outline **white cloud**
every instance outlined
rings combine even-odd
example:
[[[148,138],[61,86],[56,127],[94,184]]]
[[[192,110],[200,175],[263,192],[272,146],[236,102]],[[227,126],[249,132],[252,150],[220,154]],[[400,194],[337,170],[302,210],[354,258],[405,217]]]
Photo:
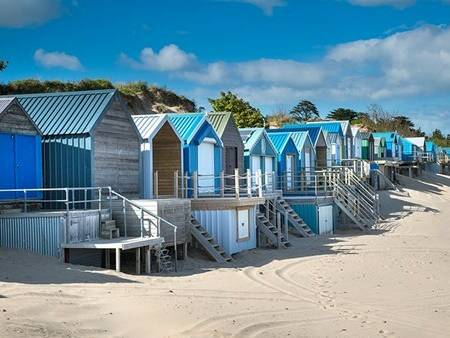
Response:
[[[309,63],[286,59],[261,59],[238,62],[217,61],[205,64],[198,61],[195,55],[185,52],[173,44],[165,47],[157,54],[150,49],[143,49],[139,62],[122,55],[122,60],[132,67],[166,72],[172,76],[202,85],[206,85],[218,90],[237,89],[248,97],[258,97],[258,101],[277,102],[281,99],[302,95],[312,98],[325,98],[335,100],[381,100],[450,92],[450,72],[444,71],[450,68],[450,28],[443,26],[422,26],[411,30],[395,33],[387,37],[355,41],[333,46],[322,59]],[[165,49],[173,51],[169,54],[177,57],[167,57],[172,62],[167,62],[164,51]]]
[[[273,9],[277,7],[281,7],[285,5],[285,1],[283,0],[236,0],[238,1],[249,4],[253,5],[263,10],[264,14],[269,16],[273,15]]]
[[[61,8],[59,0],[0,0],[0,27],[5,27],[18,28],[33,25],[38,25],[46,22],[56,17],[60,14]]]
[[[83,67],[79,59],[75,56],[67,54],[63,52],[48,52],[42,49],[37,49],[34,54],[34,59],[36,63],[47,68],[62,68],[70,70],[82,70]]]
[[[191,67],[196,63],[196,59],[194,55],[183,51],[178,46],[171,44],[164,47],[158,52],[154,52],[152,48],[145,48],[140,52],[139,62],[122,53],[119,60],[122,63],[137,69],[165,71],[177,71]]]
[[[405,8],[414,4],[415,4],[415,0],[346,0],[351,4],[360,6],[369,7],[386,6],[390,6],[398,8]]]

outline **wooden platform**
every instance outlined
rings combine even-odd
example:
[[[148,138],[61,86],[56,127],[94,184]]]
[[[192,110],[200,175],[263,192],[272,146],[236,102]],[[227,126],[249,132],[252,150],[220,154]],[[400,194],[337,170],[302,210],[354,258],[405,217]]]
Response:
[[[121,251],[135,249],[136,253],[136,273],[141,275],[141,249],[143,248],[145,253],[144,258],[145,273],[149,274],[151,270],[151,249],[162,244],[164,240],[162,237],[136,237],[132,238],[118,237],[120,238],[108,239],[95,239],[90,241],[66,244],[61,244],[63,251],[63,261],[67,262],[67,249],[94,249],[105,250],[106,268],[110,268],[110,259],[109,250],[115,250],[116,264],[116,271],[121,272]]]

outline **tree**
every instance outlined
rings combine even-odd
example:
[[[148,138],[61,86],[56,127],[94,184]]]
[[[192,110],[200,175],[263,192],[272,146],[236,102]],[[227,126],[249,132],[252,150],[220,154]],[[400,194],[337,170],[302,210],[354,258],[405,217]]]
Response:
[[[294,107],[292,109],[289,114],[290,114],[293,120],[300,122],[309,121],[311,120],[320,118],[320,115],[318,110],[315,105],[311,102],[306,100],[302,100]]]
[[[336,120],[347,121],[352,121],[358,118],[358,113],[355,111],[351,109],[343,108],[338,108],[328,114],[327,117],[328,118]]]
[[[7,66],[8,62],[3,60],[0,60],[0,71],[4,70]]]
[[[219,112],[231,112],[234,118],[236,124],[238,128],[255,127],[264,127],[265,121],[259,109],[252,106],[246,101],[239,97],[235,94],[229,91],[227,92],[221,92],[219,98],[215,99],[208,98],[208,100],[212,107],[214,111]]]

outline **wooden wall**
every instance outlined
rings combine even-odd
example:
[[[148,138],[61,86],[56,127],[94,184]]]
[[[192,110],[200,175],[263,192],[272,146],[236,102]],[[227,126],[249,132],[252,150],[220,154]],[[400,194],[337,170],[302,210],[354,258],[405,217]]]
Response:
[[[226,148],[232,147],[237,149],[237,161],[238,167],[241,173],[245,172],[244,171],[244,146],[238,129],[233,121],[230,119],[227,125],[221,138],[224,145],[222,157],[223,169],[227,174],[234,174],[234,168],[229,167],[227,171],[227,163],[229,163],[227,156],[227,152],[229,155],[230,153],[226,151]]]
[[[17,134],[33,135],[37,135],[39,133],[26,114],[22,109],[17,103],[13,103],[4,113],[0,115],[0,132],[12,133]]]
[[[158,171],[158,189],[157,196],[174,196],[174,172],[178,171],[180,175],[182,170],[181,165],[181,144],[177,136],[168,122],[167,121],[160,130],[153,140],[153,168],[154,172]]]
[[[119,99],[116,97],[105,115],[95,129],[92,136],[93,142],[92,182],[93,186],[110,186],[116,191],[129,197],[138,196],[140,176],[139,170],[140,166],[139,160],[140,156],[140,140],[131,120],[129,114],[120,103]]]

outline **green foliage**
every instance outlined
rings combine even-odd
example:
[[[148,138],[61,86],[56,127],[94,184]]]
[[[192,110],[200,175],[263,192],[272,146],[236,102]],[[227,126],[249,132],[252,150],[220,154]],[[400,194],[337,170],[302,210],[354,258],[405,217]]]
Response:
[[[298,122],[303,122],[321,118],[318,110],[315,105],[311,102],[306,100],[302,100],[294,107],[292,109],[289,113],[292,119]]]
[[[0,71],[4,70],[5,69],[6,69],[8,62],[3,60],[0,60]]]
[[[208,99],[214,111],[219,112],[231,112],[234,118],[236,124],[238,128],[255,127],[264,127],[265,121],[259,109],[253,107],[246,101],[240,98],[232,92],[221,92],[219,98],[215,99]]]
[[[0,84],[0,92],[3,94],[23,94],[34,93],[57,92],[76,91],[102,89],[111,89],[115,87],[110,81],[101,79],[86,79],[76,82],[64,82],[56,80],[41,81],[34,79],[27,79],[21,80],[12,81],[6,84]]]
[[[449,134],[445,137],[442,133],[440,129],[435,129],[432,134],[431,139],[437,146],[444,147],[450,147],[450,134]]]
[[[353,122],[354,120],[358,118],[358,113],[355,111],[351,109],[343,108],[339,108],[332,111],[327,115],[327,118],[336,120]]]

